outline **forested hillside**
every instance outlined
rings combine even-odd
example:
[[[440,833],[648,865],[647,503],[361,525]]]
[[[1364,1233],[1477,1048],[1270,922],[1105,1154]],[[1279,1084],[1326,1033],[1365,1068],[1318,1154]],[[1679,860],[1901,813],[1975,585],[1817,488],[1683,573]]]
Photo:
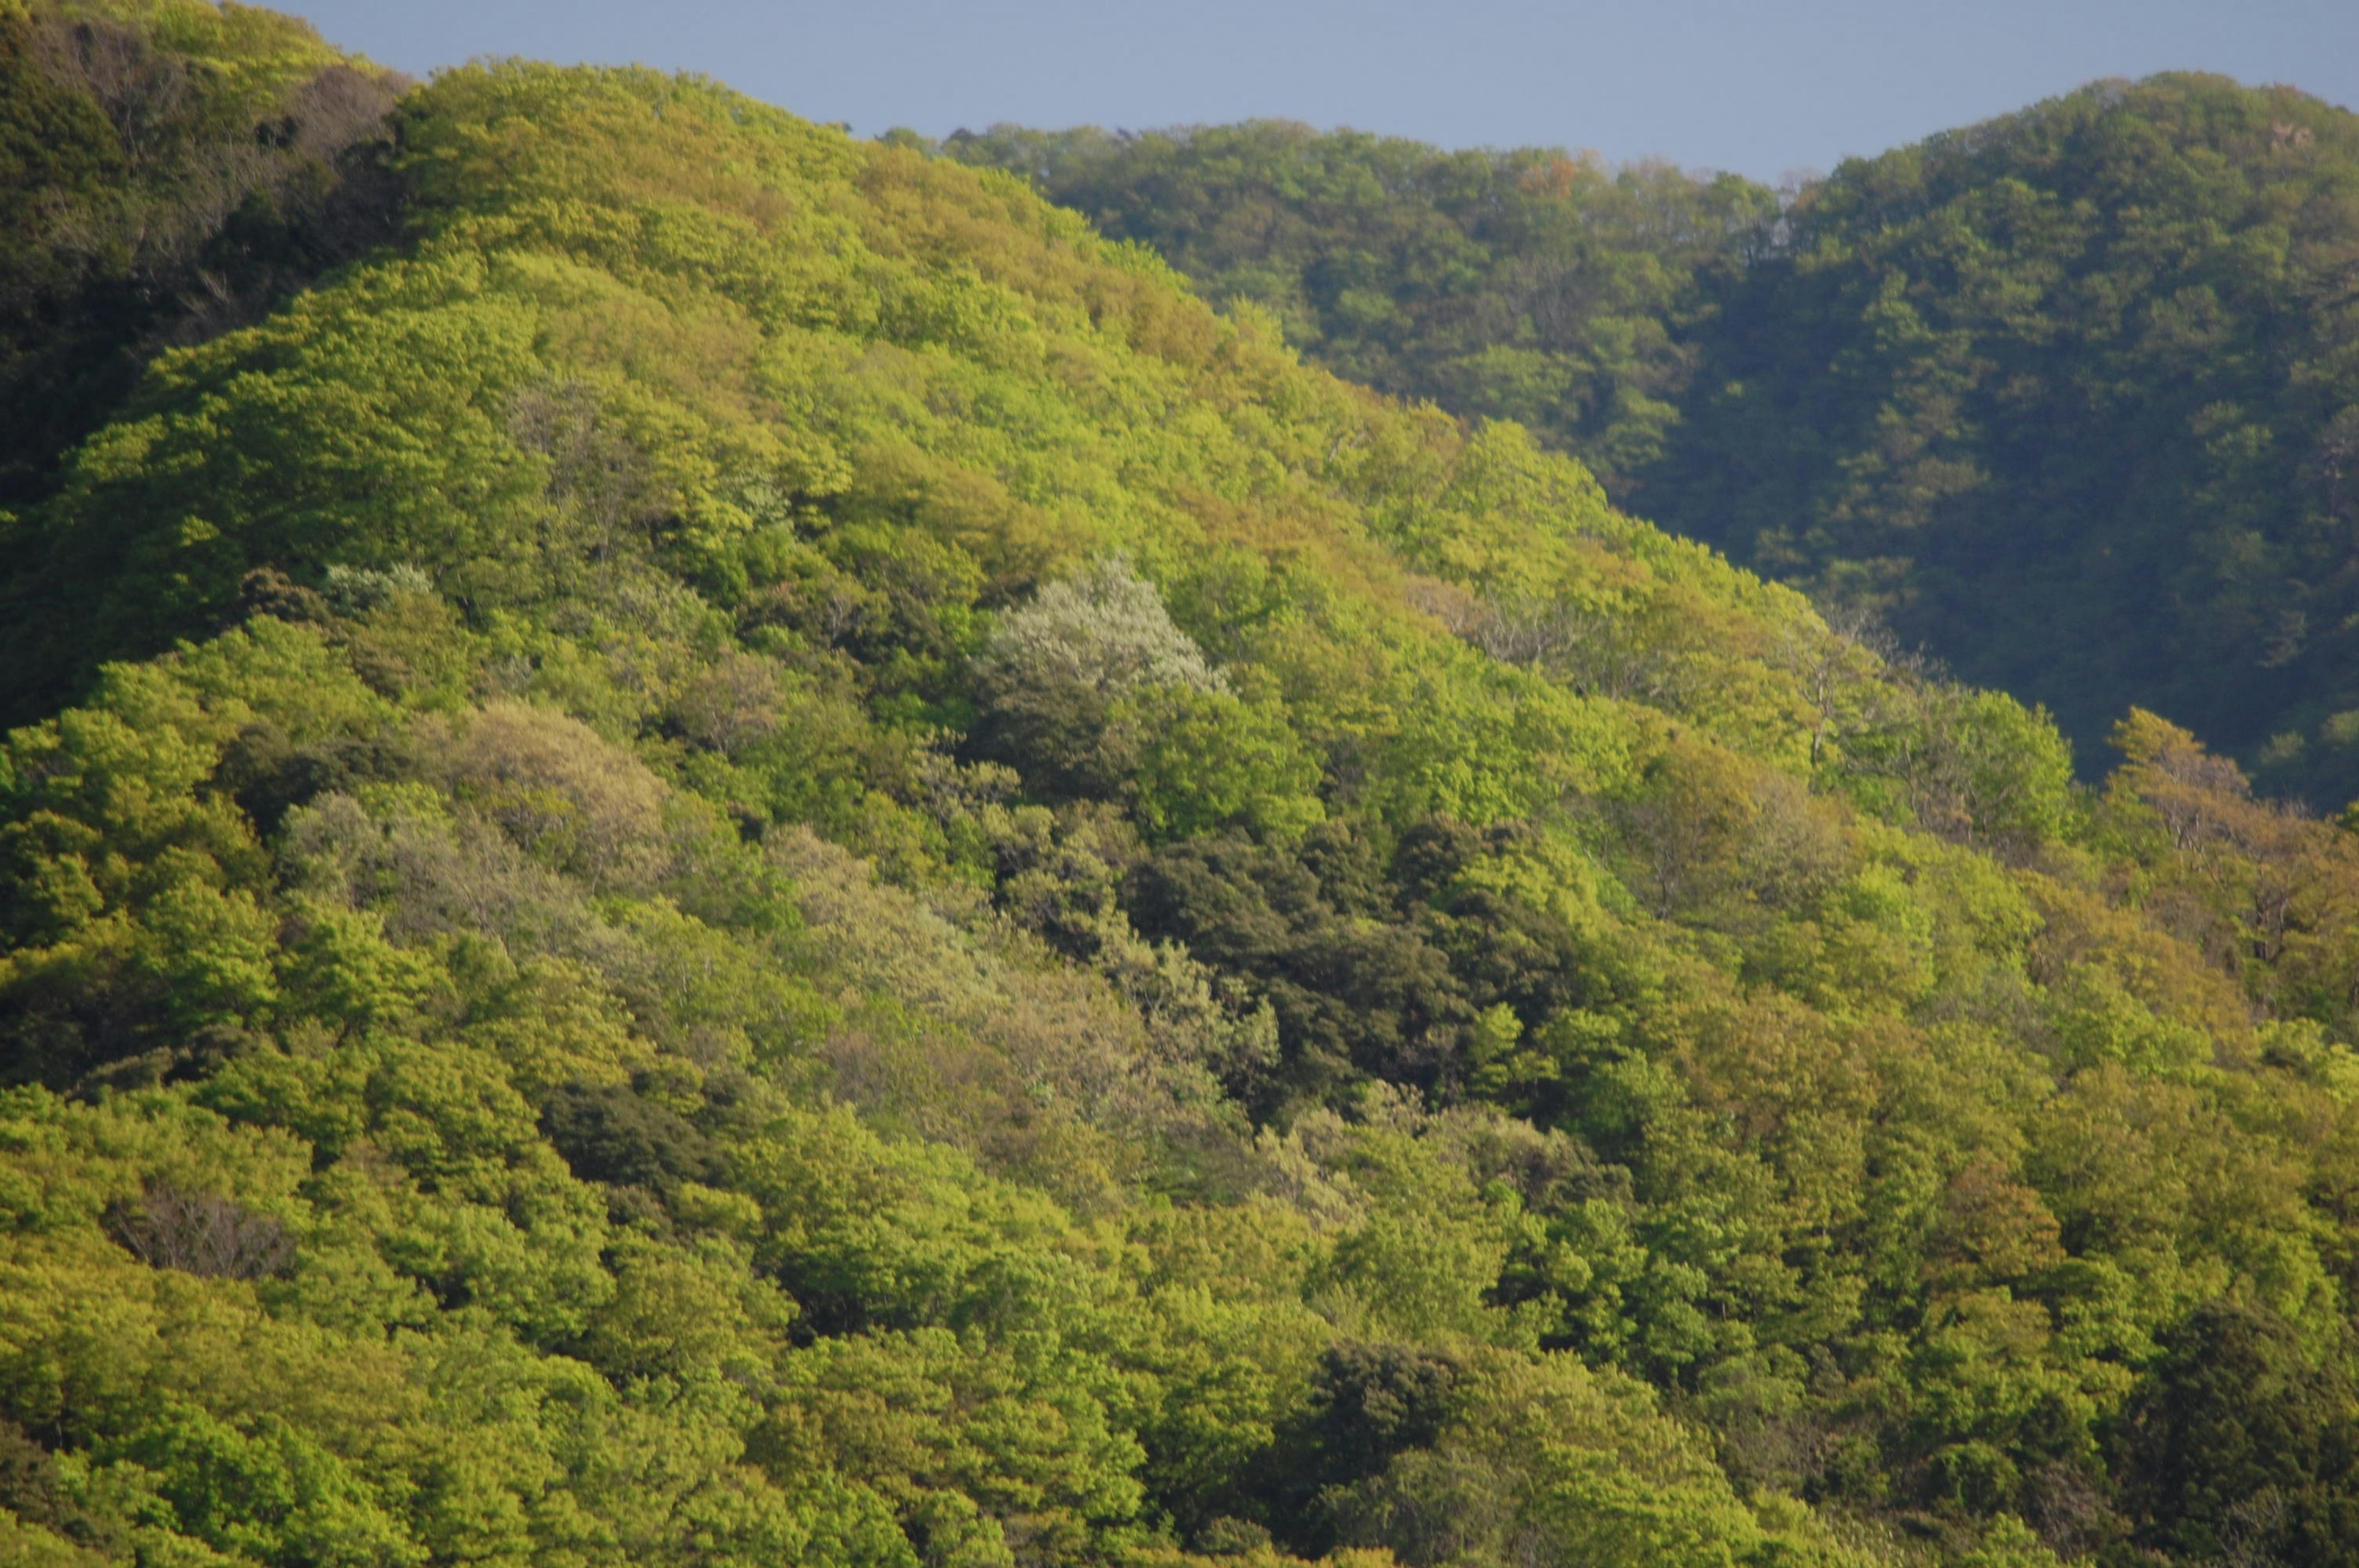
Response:
[[[0,510],[19,506],[54,481],[54,464],[125,395],[157,349],[250,323],[293,287],[388,237],[392,193],[375,160],[383,153],[382,122],[402,79],[341,57],[309,29],[268,11],[234,5],[226,11],[157,9],[147,28],[112,27],[82,8],[56,8],[42,27],[14,19],[0,40]]]
[[[1136,135],[1001,127],[951,135],[938,150],[953,160],[1024,174],[1055,201],[1087,213],[1104,232],[1153,247],[1217,306],[1264,309],[1305,356],[1343,376],[1397,395],[1431,399],[1465,416],[1516,419],[1554,448],[1574,453],[1624,501],[1659,457],[1690,384],[1694,354],[1684,341],[1748,253],[1767,244],[1780,208],[1775,192],[1733,175],[1697,179],[1667,164],[1609,169],[1593,157],[1549,149],[1447,152],[1407,140],[1266,121]]]
[[[63,1565],[821,1564],[872,1568],[1973,1564],[2359,1561],[2359,838],[2253,796],[2238,769],[2151,713],[2121,717],[2118,771],[2092,792],[2042,713],[1884,661],[1780,589],[1614,510],[1589,472],[1507,422],[1472,427],[1305,368],[1265,317],[1217,315],[1161,262],[1002,175],[845,136],[695,80],[502,62],[404,89],[268,14],[183,0],[0,8],[27,148],[53,116],[127,138],[82,61],[137,58],[255,120],[255,146],[324,146],[282,222],[303,261],[256,271],[239,312],[114,317],[120,270],[67,267],[67,230],[11,229],[50,319],[150,357],[24,470],[0,559],[0,676],[13,711],[0,778],[0,1559]],[[6,200],[38,213],[143,187],[12,153]],[[394,97],[361,131],[309,128],[340,71]],[[347,200],[378,215],[356,254],[315,240]],[[5,420],[49,397],[40,372],[6,384]]]
[[[1266,124],[1134,137],[1012,131],[951,138],[949,156],[1021,170],[1115,234],[1154,244],[1212,298],[1267,306],[1307,355],[1340,373],[1474,416],[1511,416],[1591,464],[1618,501],[1851,613],[1865,611],[1969,679],[2049,706],[2093,768],[2109,726],[2133,704],[2164,713],[2256,765],[2266,784],[2332,808],[2359,794],[2359,117],[2295,92],[2180,75],[2106,84],[1834,171],[1783,208],[1766,189],[1543,153],[1445,154],[1409,144]]]
[[[2188,76],[2097,85],[2009,117],[1839,169],[1796,206],[1788,254],[1747,273],[1699,340],[1694,394],[1646,498],[1650,515],[1766,569],[1886,609],[1901,637],[1936,648],[1963,677],[2049,705],[2072,734],[2093,738],[2129,703],[2158,710],[2258,763],[2266,782],[2336,808],[2359,792],[2359,115],[2292,92]]]

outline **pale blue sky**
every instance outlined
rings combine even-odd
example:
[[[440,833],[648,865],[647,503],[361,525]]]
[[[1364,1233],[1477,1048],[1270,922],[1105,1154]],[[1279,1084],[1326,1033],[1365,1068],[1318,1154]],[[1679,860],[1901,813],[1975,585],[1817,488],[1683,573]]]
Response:
[[[1084,122],[1135,128],[1272,115],[1411,136],[1449,146],[1545,144],[1593,148],[1614,159],[1657,156],[1771,179],[1996,114],[2096,78],[2193,68],[2295,86],[2345,106],[2359,105],[2359,0],[1983,0],[1971,4],[1855,0],[276,0],[310,16],[332,40],[415,74],[485,53],[700,70],[812,119],[847,122],[863,135],[904,124],[933,135],[1004,120],[1055,128]]]

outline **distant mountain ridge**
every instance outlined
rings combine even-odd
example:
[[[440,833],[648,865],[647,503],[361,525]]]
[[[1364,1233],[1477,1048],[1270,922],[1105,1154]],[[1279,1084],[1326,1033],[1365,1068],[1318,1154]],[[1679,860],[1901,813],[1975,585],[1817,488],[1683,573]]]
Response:
[[[1021,170],[1116,234],[1156,246],[1212,297],[1272,308],[1307,354],[1334,370],[1473,416],[1512,416],[1590,463],[1632,509],[1840,605],[1868,610],[1971,679],[2050,707],[2094,769],[2107,728],[2133,705],[2166,713],[2238,753],[2272,786],[2334,806],[2359,794],[2359,116],[2293,92],[2194,75],[2098,84],[2035,108],[1840,168],[1785,206],[1762,187],[1648,168],[1616,171],[1539,151],[1451,155],[1409,144],[1266,124],[1129,138],[1004,130],[951,138],[946,155]]]

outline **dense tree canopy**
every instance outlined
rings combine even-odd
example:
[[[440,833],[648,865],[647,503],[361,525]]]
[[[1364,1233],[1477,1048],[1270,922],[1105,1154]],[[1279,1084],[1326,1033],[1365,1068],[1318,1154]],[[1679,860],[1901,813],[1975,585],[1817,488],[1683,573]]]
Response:
[[[1447,153],[1415,142],[1267,121],[1127,135],[1087,128],[1055,134],[1006,125],[951,136],[940,151],[956,160],[1024,173],[1056,202],[1087,212],[1105,232],[1152,246],[1216,303],[1266,309],[1306,356],[1342,375],[1395,394],[1431,398],[1464,415],[1516,419],[1549,443],[1575,452],[1619,494],[1659,455],[1689,379],[1690,354],[1680,341],[1708,297],[1702,277],[1729,272],[1778,210],[1775,192],[1731,175],[1699,181],[1665,164],[1609,169],[1595,158],[1546,148]]]
[[[1155,246],[1212,298],[1267,308],[1307,356],[1343,374],[1473,416],[1514,417],[1592,466],[1619,501],[1855,618],[1864,612],[1971,679],[2049,706],[2094,771],[2110,725],[2131,705],[2163,713],[2238,754],[2271,787],[2334,806],[2359,795],[2353,523],[2359,503],[2359,118],[2298,92],[2185,75],[2099,84],[2026,111],[1840,168],[1784,201],[1761,187],[1645,166],[1619,170],[1540,150],[1455,155],[1401,142],[1265,123],[1133,136],[1001,129],[945,143],[948,157],[1018,170],[1114,233]]]
[[[2133,710],[2104,789],[2083,787],[2045,713],[1884,660],[1782,589],[1614,510],[1589,471],[1505,421],[1473,428],[1306,369],[1263,319],[1217,315],[1162,264],[1004,176],[847,137],[694,80],[509,62],[458,69],[399,97],[377,156],[398,205],[379,240],[247,322],[193,330],[45,465],[1,556],[9,731],[0,769],[0,1552],[55,1565],[839,1564],[845,1568],[1596,1565],[2352,1562],[2359,1454],[2359,838],[2264,797],[2183,728]],[[255,12],[122,2],[100,19],[172,59],[192,17],[277,48]]]
[[[2072,734],[2093,739],[2131,703],[2163,712],[2257,762],[2267,781],[2337,806],[2359,793],[2359,556],[2353,553],[2359,483],[2359,117],[2288,89],[2245,89],[2216,77],[2101,83],[2014,115],[1841,168],[1796,204],[1785,252],[1749,269],[1699,339],[1693,395],[1646,498],[1651,514],[1768,570],[1885,610],[1904,639],[1925,641],[1967,678],[2048,703]]]
[[[385,237],[394,201],[382,163],[382,122],[402,80],[333,51],[300,21],[255,7],[163,1],[140,6],[12,4],[0,6],[0,512],[24,504],[54,482],[54,460],[104,417],[158,348],[248,323],[299,284]]]

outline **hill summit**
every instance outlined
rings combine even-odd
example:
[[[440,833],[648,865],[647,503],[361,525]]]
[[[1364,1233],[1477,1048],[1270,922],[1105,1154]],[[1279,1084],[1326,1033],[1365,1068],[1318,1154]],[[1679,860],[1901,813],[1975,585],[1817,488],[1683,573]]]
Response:
[[[1307,369],[1265,318],[1215,315],[1165,264],[1003,175],[847,137],[697,80],[504,61],[402,85],[269,13],[175,0],[0,10],[13,211],[69,215],[169,199],[189,262],[89,246],[65,217],[10,228],[12,404],[57,413],[54,451],[20,434],[4,561],[9,732],[0,771],[0,1552],[53,1565],[840,1564],[846,1568],[1565,1564],[2351,1561],[2359,1490],[2351,1273],[2359,1174],[2359,841],[2265,800],[2184,729],[2131,712],[2110,782],[2087,789],[2044,713],[1883,660],[1783,589],[1615,510],[1588,470],[1506,422],[1474,428]],[[44,321],[140,365],[60,400]],[[91,151],[77,173],[40,161],[71,124]],[[246,170],[199,204],[192,168]]]

